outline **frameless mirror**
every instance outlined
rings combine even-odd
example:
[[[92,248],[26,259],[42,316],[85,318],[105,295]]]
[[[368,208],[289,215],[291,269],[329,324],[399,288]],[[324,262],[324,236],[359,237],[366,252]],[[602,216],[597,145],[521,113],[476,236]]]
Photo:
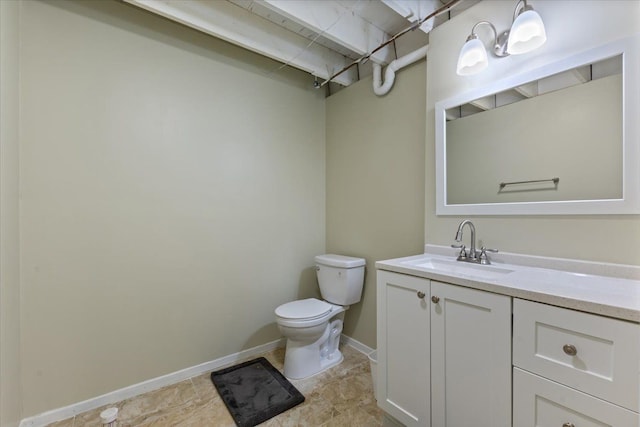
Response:
[[[436,104],[437,214],[592,214],[639,213],[637,154],[640,146],[636,119],[638,112],[638,77],[637,38],[630,38],[606,45],[544,67]]]

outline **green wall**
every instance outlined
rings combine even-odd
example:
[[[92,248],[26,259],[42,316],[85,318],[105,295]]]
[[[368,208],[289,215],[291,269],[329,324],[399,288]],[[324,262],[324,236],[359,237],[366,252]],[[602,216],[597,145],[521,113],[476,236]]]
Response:
[[[394,87],[388,95],[379,98],[373,93],[371,78],[366,78],[328,98],[326,102],[327,192],[327,251],[347,255],[362,257],[367,260],[364,294],[361,302],[348,309],[345,319],[345,334],[371,347],[376,348],[376,284],[375,261],[423,253],[424,214],[425,62],[422,61],[399,72]]]

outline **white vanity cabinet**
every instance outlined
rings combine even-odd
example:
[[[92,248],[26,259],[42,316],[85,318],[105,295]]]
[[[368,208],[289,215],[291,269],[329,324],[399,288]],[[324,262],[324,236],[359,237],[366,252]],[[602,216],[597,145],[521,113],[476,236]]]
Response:
[[[429,426],[430,420],[430,281],[426,279],[379,270],[377,274],[377,315],[378,371],[377,397],[379,406],[386,412],[408,427]]]
[[[462,426],[487,427],[507,427],[511,425],[511,301],[510,297],[406,275],[378,270],[378,404],[386,412],[407,426],[457,427]]]
[[[575,427],[607,426],[622,427],[640,427],[639,409],[640,401],[640,325],[634,323],[523,300],[514,299],[513,361],[514,365],[513,403],[514,407],[514,427],[554,426]]]
[[[640,280],[624,278],[631,275],[640,277],[640,266],[620,266],[610,270],[611,277],[591,274],[605,266],[569,260],[545,259],[552,265],[564,267],[564,271],[504,262],[488,266],[455,261],[449,256],[426,252],[420,255],[376,262],[378,270],[378,406],[406,426],[452,427],[640,427]],[[502,256],[537,265],[541,260],[518,255]]]

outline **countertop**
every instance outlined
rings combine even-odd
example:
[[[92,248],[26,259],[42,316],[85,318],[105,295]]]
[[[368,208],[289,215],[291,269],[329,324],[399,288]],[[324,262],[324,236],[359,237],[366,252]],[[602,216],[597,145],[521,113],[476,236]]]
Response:
[[[434,260],[446,266],[457,262],[455,257],[431,253],[375,262],[377,269],[406,274],[519,298],[634,322],[640,322],[640,280],[629,278],[616,277],[505,263],[495,261],[488,267],[501,272],[484,278],[481,265],[475,265],[462,271],[446,271],[435,268],[426,268],[419,265]],[[456,270],[455,265],[450,270]]]

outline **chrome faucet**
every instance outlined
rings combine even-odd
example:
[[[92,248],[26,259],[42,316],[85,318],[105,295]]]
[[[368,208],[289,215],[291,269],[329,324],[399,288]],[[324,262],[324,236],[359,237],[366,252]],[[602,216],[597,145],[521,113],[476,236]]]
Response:
[[[455,237],[455,242],[462,242],[463,232],[464,225],[468,225],[470,230],[470,246],[468,254],[464,245],[450,245],[454,248],[461,249],[457,259],[458,261],[462,261],[481,264],[490,264],[490,261],[487,255],[487,252],[498,252],[498,249],[490,249],[482,247],[479,253],[476,250],[475,227],[473,223],[469,220],[464,220],[459,225]]]
[[[463,220],[459,225],[455,237],[455,242],[461,242],[463,235],[463,229],[465,225],[469,226],[471,234],[470,239],[470,245],[469,254],[466,253],[464,245],[461,246],[462,250],[458,259],[459,261],[462,258],[469,258],[474,259],[476,258],[475,239],[475,227],[473,223],[469,220]]]

